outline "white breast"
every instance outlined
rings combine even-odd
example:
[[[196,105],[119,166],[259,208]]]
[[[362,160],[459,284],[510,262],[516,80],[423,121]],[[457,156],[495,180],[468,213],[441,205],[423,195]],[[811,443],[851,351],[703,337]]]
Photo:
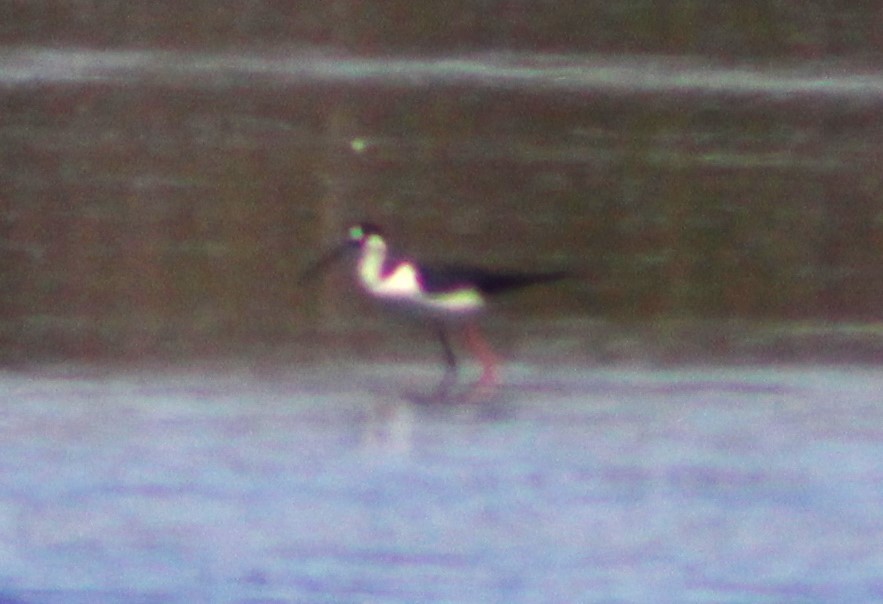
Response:
[[[363,247],[357,270],[358,281],[364,290],[372,296],[382,301],[413,308],[414,310],[445,315],[468,315],[483,308],[485,304],[484,299],[475,289],[466,287],[446,292],[428,293],[421,290],[417,267],[412,262],[402,262],[388,275],[382,275],[382,269],[387,253],[385,242],[379,237],[368,239]]]

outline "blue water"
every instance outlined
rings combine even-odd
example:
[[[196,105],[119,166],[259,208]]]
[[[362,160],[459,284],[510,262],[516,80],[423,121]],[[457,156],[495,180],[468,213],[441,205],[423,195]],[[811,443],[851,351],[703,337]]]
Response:
[[[63,367],[0,373],[0,602],[860,602],[883,598],[883,369],[809,366],[766,368],[509,367],[501,396],[482,405],[416,405],[399,394],[435,379],[433,366],[344,364],[336,369],[304,366],[259,373],[243,367],[211,367],[182,371],[113,371]]]

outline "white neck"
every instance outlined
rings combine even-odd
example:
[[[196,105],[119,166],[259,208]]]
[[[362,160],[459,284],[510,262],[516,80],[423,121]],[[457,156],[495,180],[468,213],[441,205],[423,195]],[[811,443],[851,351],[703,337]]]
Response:
[[[383,264],[387,255],[387,247],[383,238],[377,235],[370,235],[362,246],[361,253],[358,263],[357,268],[358,277],[364,286],[370,289],[374,289],[381,281],[381,275]]]

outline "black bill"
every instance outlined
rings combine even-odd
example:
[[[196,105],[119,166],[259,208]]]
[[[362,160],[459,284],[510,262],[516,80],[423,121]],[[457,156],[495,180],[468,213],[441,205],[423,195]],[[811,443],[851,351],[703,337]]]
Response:
[[[315,278],[341,259],[349,251],[350,247],[345,244],[332,249],[326,253],[304,271],[301,274],[298,280],[298,284],[301,285]]]

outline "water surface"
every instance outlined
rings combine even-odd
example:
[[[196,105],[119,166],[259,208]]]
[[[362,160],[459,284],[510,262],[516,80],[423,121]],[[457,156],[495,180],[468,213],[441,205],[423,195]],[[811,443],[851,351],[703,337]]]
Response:
[[[242,368],[183,371],[76,371],[62,368],[3,374],[0,384],[0,590],[9,602],[292,602],[661,602],[791,602],[874,601],[883,597],[883,442],[882,373],[876,369],[810,366],[773,368],[510,367],[500,400],[473,406],[413,405],[399,393],[433,383],[435,367],[354,364],[336,370],[317,368],[255,373]]]

